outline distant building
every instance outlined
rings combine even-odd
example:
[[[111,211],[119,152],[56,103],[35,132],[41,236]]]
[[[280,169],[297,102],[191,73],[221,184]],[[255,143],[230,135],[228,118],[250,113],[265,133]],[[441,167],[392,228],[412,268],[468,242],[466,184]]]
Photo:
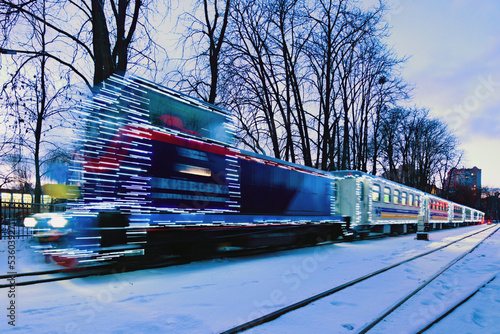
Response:
[[[467,188],[477,194],[477,192],[481,190],[481,170],[475,166],[470,169],[460,169],[454,168],[449,171],[447,181],[449,187],[449,191],[452,193],[459,189]]]

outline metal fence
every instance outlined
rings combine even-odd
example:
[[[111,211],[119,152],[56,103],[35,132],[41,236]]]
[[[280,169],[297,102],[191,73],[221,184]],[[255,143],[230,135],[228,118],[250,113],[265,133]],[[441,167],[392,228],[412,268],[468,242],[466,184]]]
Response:
[[[5,219],[1,226],[1,235],[0,240],[9,240],[13,238],[18,239],[20,239],[31,238],[33,234],[33,230],[32,228],[28,228],[24,226],[20,226],[14,225],[15,221],[7,221]]]
[[[23,223],[25,217],[38,212],[45,212],[66,211],[66,204],[44,204],[30,203],[8,202],[1,201],[1,210],[0,214],[1,228],[0,239],[8,239],[10,236],[18,239],[23,238],[31,238],[34,229],[25,227]]]

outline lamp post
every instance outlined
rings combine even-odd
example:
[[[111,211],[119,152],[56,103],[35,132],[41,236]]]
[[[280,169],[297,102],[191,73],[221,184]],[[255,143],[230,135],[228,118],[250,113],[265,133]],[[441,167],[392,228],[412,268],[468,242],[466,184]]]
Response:
[[[378,105],[376,109],[376,122],[374,126],[374,131],[373,144],[374,148],[372,166],[372,174],[376,176],[377,169],[377,165],[378,145],[379,147],[377,136],[378,138],[378,133],[380,125],[380,116],[382,112],[383,104],[383,85],[387,82],[387,78],[384,74],[379,77],[378,83],[380,87],[379,96],[379,101]]]

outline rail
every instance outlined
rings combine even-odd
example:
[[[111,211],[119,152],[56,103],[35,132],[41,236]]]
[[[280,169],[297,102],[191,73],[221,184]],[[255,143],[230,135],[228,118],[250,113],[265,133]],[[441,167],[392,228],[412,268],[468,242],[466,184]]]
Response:
[[[335,287],[303,300],[275,311],[253,320],[242,324],[222,332],[224,334],[229,334],[238,333],[258,326],[276,319],[286,314],[304,307],[316,301],[336,293],[347,288],[355,285],[368,279],[390,270],[401,265],[412,261],[438,251],[475,235],[487,231],[495,226],[491,226],[461,238],[448,243],[442,246],[412,257],[395,264],[386,267],[343,284]],[[369,325],[364,327],[373,327]]]
[[[379,316],[371,322],[358,331],[359,334],[363,334],[367,332],[374,327],[383,320],[390,314],[403,305],[407,301],[427,286],[437,278],[439,277],[454,265],[461,260],[466,256],[470,254],[475,250],[487,239],[497,232],[499,228],[497,228],[485,238],[472,248],[470,250],[466,251],[456,258],[426,281],[417,288],[410,293],[395,304],[385,312]],[[488,282],[492,280],[494,278],[489,278]],[[487,284],[487,282],[484,283]]]

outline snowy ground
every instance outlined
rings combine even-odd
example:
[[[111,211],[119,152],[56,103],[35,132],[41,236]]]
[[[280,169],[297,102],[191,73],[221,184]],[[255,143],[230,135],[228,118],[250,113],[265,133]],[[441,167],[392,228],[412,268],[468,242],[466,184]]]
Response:
[[[2,315],[0,322],[0,332],[33,333],[216,333],[303,299],[386,266],[431,249],[476,230],[483,229],[484,225],[430,233],[431,242],[415,240],[413,235],[349,243],[334,244],[242,258],[223,259],[204,261],[178,266],[26,286],[16,286],[15,299],[7,297],[9,288],[0,290]],[[500,333],[500,276],[439,325],[429,331],[433,333]],[[334,308],[342,301],[327,301],[325,307],[316,307],[307,318],[280,319],[266,331],[262,328],[261,332],[319,333],[356,332],[347,326],[340,329],[326,326],[333,316],[338,319],[363,318],[370,308],[369,302],[349,308]],[[469,274],[456,282],[478,285],[485,276],[500,273],[500,231],[486,242],[477,258],[481,261],[470,260],[460,264]],[[16,272],[22,272],[53,268],[31,252],[27,241],[16,241]],[[442,305],[439,293],[428,297],[429,304],[411,306],[415,322],[428,312],[433,312]],[[403,317],[392,318],[391,333],[409,332],[408,322],[400,321]],[[13,299],[15,304],[15,327],[9,325],[9,304]],[[0,272],[5,275],[9,270],[6,256],[1,256]],[[367,290],[380,291],[377,297],[383,302],[385,294],[378,286],[367,286]],[[1,240],[0,253],[7,255],[7,241]],[[409,272],[404,270],[400,279],[408,280]],[[375,332],[383,333],[384,327],[380,328]],[[463,291],[457,287],[452,291]],[[349,303],[348,299],[341,303]]]

